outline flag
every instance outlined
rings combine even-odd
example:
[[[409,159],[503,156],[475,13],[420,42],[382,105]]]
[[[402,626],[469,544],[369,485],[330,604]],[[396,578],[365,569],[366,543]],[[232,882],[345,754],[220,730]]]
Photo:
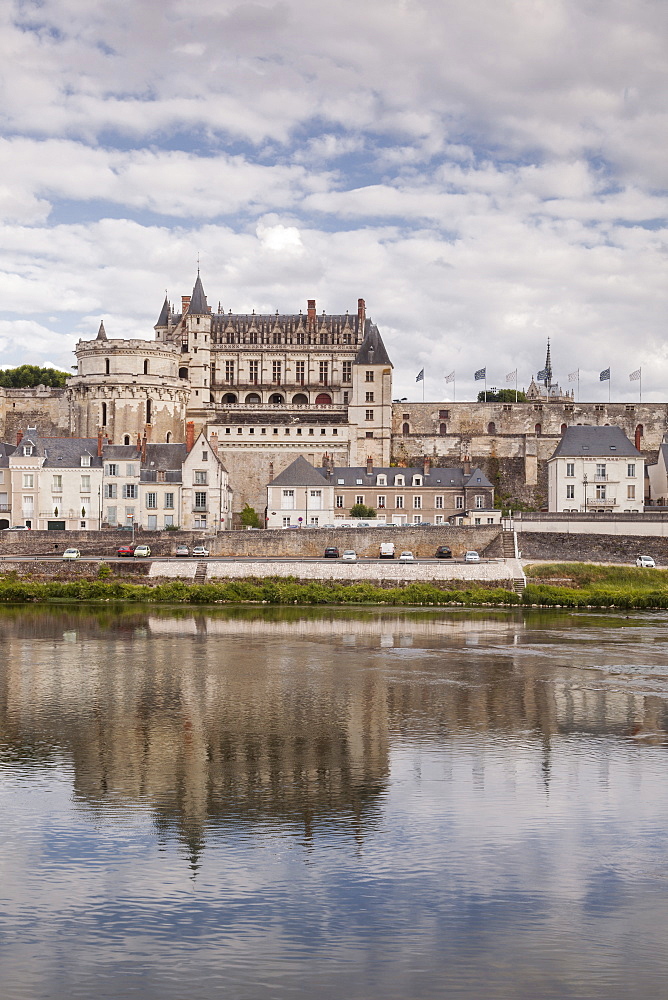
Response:
[[[512,382],[516,380],[517,376],[517,368],[516,370],[506,375],[506,381],[508,382]]]
[[[547,368],[537,373],[537,380],[541,381],[545,381],[549,379],[550,373]]]
[[[453,370],[449,375],[445,376],[445,379],[446,383],[453,382],[454,382],[455,378],[455,371]]]
[[[599,380],[602,381],[610,380],[610,369],[608,366],[608,368],[600,372]]]
[[[640,368],[635,371],[629,374],[629,380],[631,381],[640,380],[641,378],[641,370]]]
[[[569,374],[568,377],[569,382],[575,382],[579,380],[579,369]]]
[[[486,368],[478,369],[474,374],[474,380],[481,380],[486,379]]]
[[[418,374],[416,377],[416,382],[419,382],[424,380],[424,369],[422,369]]]

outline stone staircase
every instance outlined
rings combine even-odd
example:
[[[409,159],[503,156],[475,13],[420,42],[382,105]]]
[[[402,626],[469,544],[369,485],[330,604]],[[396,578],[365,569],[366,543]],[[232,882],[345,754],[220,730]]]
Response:
[[[194,578],[194,584],[202,584],[206,582],[207,568],[207,563],[204,561],[200,561],[199,560]]]
[[[521,596],[526,588],[526,579],[523,573],[518,557],[517,540],[515,530],[511,523],[503,525],[501,536],[502,554],[505,561],[512,560],[514,563],[514,574],[512,584],[512,588],[514,592]]]

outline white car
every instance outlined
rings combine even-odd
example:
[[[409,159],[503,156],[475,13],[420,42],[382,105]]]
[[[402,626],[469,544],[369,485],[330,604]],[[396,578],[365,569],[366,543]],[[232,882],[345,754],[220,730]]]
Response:
[[[353,562],[357,560],[357,556],[355,550],[344,550],[342,556],[342,561],[348,561]]]
[[[70,547],[65,549],[62,556],[63,560],[76,560],[80,558],[80,551],[76,548]]]
[[[407,550],[400,553],[399,560],[402,561],[414,561],[414,556],[412,551]]]
[[[465,552],[464,561],[467,562],[480,562],[480,557],[477,551],[473,550],[470,550]]]
[[[141,544],[136,546],[133,553],[135,558],[146,558],[150,557],[151,551],[149,546],[145,544]]]
[[[636,560],[636,566],[646,568],[655,568],[656,564],[654,558],[650,556],[644,555],[639,555]]]
[[[200,558],[209,557],[209,550],[202,545],[198,545],[193,548],[192,553],[193,557]]]

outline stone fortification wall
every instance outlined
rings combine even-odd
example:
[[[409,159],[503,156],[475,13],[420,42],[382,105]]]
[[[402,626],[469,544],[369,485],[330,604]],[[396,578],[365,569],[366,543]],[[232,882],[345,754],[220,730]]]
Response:
[[[25,432],[28,426],[35,427],[41,436],[71,436],[69,405],[65,389],[41,387],[30,389],[8,389],[0,387],[0,440],[12,444],[16,442],[19,430]]]
[[[438,544],[450,545],[455,556],[460,556],[469,548],[491,556],[500,555],[500,526],[492,526],[458,527],[346,529],[329,530],[317,529],[254,531],[229,531],[204,539],[195,532],[136,532],[134,541],[149,544],[153,555],[171,555],[181,541],[191,546],[203,540],[213,556],[230,557],[322,557],[326,545],[335,545],[341,550],[352,548],[361,556],[378,557],[380,542],[394,541],[397,557],[403,549],[410,549],[418,557],[432,557]],[[51,555],[62,552],[67,546],[78,547],[83,555],[113,556],[120,545],[130,543],[131,532],[117,530],[100,532],[0,531],[0,556],[27,555]]]
[[[555,562],[604,562],[634,564],[639,553],[653,556],[659,566],[668,566],[668,538],[627,535],[571,534],[554,532],[536,533],[522,533],[518,538],[518,547],[522,560],[547,560]]]
[[[631,515],[622,513],[600,515],[584,514],[534,513],[518,515],[514,522],[516,531],[522,535],[529,533],[552,533],[606,535],[649,537],[668,536],[668,515],[662,513],[646,512],[648,513]]]

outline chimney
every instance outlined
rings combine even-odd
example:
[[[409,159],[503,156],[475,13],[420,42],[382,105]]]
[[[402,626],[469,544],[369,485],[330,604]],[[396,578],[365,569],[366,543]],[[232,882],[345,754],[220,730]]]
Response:
[[[185,315],[188,311],[190,305],[191,297],[190,295],[182,295],[182,315]]]
[[[274,476],[274,463],[270,461],[269,466],[269,483],[273,482]]]
[[[218,457],[218,447],[219,445],[217,432],[211,432],[209,438],[209,443],[214,454]]]
[[[138,431],[136,449],[139,453],[141,451],[142,445],[141,435]]]
[[[195,426],[193,421],[187,421],[186,426],[186,445],[188,454],[194,446],[195,438]]]
[[[16,439],[16,443],[17,447],[21,443],[23,436],[23,432],[24,431],[20,430],[17,433]]]
[[[366,462],[366,475],[372,475],[373,471],[373,460],[372,456],[368,456]]]
[[[365,307],[365,300],[362,298],[358,298],[358,318],[360,326],[361,331],[363,332],[365,321],[366,316]]]
[[[309,327],[314,327],[316,322],[316,300],[308,300],[308,305],[307,316]]]
[[[425,456],[423,463],[423,473],[425,477],[430,474],[431,466],[431,460]]]
[[[637,450],[641,451],[641,428],[638,424],[635,431],[635,446]]]
[[[471,462],[470,457],[467,453],[464,457],[463,467],[464,475],[470,476],[471,472]]]
[[[147,437],[145,431],[142,442],[141,455],[141,460],[142,464],[146,464],[147,444]]]
[[[102,457],[103,449],[103,438],[101,429],[98,429],[97,440],[97,457]]]

